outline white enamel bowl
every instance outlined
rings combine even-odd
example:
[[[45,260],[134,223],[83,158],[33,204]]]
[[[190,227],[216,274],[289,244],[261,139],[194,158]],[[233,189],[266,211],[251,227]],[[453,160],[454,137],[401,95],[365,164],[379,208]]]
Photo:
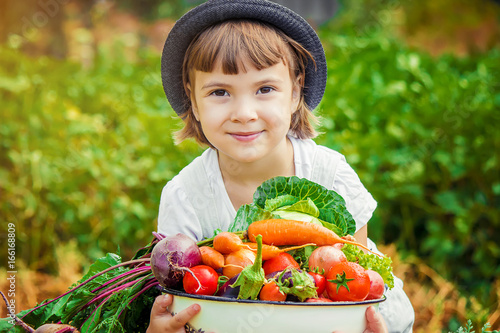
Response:
[[[346,333],[362,333],[365,328],[365,311],[371,304],[377,311],[380,303],[386,298],[357,302],[305,303],[300,302],[281,302],[242,300],[238,300],[224,297],[193,295],[170,289],[164,289],[168,293],[174,295],[174,300],[168,310],[175,314],[195,303],[201,305],[201,310],[189,323],[189,332],[206,333],[210,332],[219,333],[254,333],[299,332],[330,333],[337,330]]]

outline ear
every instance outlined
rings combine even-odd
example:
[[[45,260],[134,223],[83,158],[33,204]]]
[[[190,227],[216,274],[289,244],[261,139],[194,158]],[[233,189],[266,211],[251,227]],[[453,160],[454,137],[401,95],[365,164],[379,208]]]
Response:
[[[190,83],[188,82],[186,85],[186,93],[190,100],[191,106],[192,111],[196,121],[199,121],[199,115],[198,113],[196,101],[193,93],[192,92]]]

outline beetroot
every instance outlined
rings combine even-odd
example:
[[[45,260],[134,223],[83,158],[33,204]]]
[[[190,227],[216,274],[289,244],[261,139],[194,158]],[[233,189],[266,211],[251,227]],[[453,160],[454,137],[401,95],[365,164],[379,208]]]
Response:
[[[162,286],[167,288],[177,285],[182,279],[185,273],[190,268],[201,263],[201,253],[195,241],[189,237],[180,233],[176,235],[167,237],[158,242],[153,249],[151,256],[151,265],[152,271],[155,277]]]

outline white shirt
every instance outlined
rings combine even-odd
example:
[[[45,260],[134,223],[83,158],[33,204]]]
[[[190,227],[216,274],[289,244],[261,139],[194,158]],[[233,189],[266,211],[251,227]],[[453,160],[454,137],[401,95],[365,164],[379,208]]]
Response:
[[[160,203],[158,221],[158,232],[168,236],[178,233],[182,233],[190,236],[198,241],[202,239],[212,237],[215,229],[227,230],[230,224],[234,220],[236,212],[225,188],[218,162],[217,152],[209,148],[187,166],[180,173],[167,183],[162,192]],[[347,208],[356,223],[356,231],[368,223],[377,205],[373,198],[363,185],[355,172],[346,161],[343,155],[326,147],[318,145],[312,140],[302,140],[289,136],[294,152],[295,175],[300,178],[306,178],[314,181],[312,173],[316,153],[321,156],[332,155],[338,159],[336,167],[326,165],[320,169],[322,173],[332,173],[333,185],[326,187],[335,191],[345,199]],[[187,184],[191,179],[201,177],[208,182],[201,182],[194,192],[192,187],[198,184]],[[206,217],[199,214],[214,214],[214,218],[209,219],[209,223],[201,224],[200,221]],[[320,180],[325,175],[319,175]]]

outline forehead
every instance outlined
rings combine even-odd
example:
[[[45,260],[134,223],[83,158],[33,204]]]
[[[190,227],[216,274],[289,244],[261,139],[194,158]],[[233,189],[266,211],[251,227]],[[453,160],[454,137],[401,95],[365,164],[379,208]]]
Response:
[[[253,88],[259,85],[266,84],[291,85],[292,80],[288,66],[281,62],[263,69],[258,69],[247,59],[241,59],[239,66],[241,68],[237,74],[229,74],[224,72],[221,62],[216,63],[212,71],[208,72],[198,70],[194,70],[192,74],[193,83],[195,84],[195,89],[206,89],[218,87],[249,87]]]

